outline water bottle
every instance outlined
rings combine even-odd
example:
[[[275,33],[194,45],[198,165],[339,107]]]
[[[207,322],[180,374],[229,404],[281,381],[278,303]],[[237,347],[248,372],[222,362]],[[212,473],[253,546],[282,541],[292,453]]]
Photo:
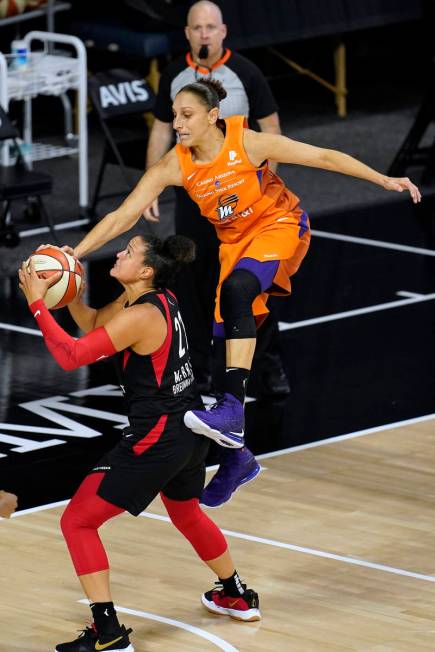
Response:
[[[12,61],[12,65],[15,70],[26,70],[28,63],[28,53],[26,41],[19,39],[12,41],[11,46],[11,52],[13,56]]]

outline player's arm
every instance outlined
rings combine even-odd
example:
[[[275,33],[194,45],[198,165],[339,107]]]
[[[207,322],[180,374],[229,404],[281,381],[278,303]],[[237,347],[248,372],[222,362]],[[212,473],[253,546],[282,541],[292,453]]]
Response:
[[[171,147],[173,136],[172,122],[164,122],[155,117],[149,135],[146,158],[146,171],[157,163]],[[157,221],[160,217],[158,197],[145,208],[144,217],[149,221]]]
[[[117,209],[107,214],[84,238],[74,249],[74,255],[80,258],[99,248],[111,240],[132,228],[143,214],[144,210],[168,185],[182,185],[183,181],[175,149],[174,147],[153,167],[146,171],[133,190]]]
[[[76,298],[68,305],[69,312],[80,329],[86,333],[98,327],[106,324],[109,319],[122,310],[127,299],[125,291],[112,302],[100,309],[95,309],[90,307],[83,301],[84,281],[82,281],[80,291]]]
[[[279,117],[277,112],[276,112],[257,120],[262,133],[274,134],[281,135],[281,131]],[[278,164],[277,161],[270,161],[269,168],[276,173]]]
[[[322,148],[292,140],[282,135],[275,135],[255,132],[251,130],[245,130],[244,139],[245,148],[249,158],[254,165],[258,165],[267,158],[284,163],[289,163],[324,169],[367,180],[388,190],[394,190],[400,192],[408,189],[415,204],[421,200],[421,195],[417,187],[407,178],[392,178],[380,173],[354,158],[340,151]]]
[[[52,279],[39,279],[31,260],[29,270],[24,262],[19,272],[20,288],[24,293],[31,311],[43,335],[47,348],[58,363],[63,369],[69,371],[110,356],[130,346],[141,345],[141,353],[147,354],[147,347],[152,346],[157,342],[155,348],[151,348],[149,352],[156,350],[162,343],[166,334],[166,327],[163,316],[155,306],[149,305],[139,305],[117,313],[104,326],[100,326],[80,338],[76,339],[67,334],[54,318],[47,308],[43,300]],[[162,330],[162,322],[165,330]]]

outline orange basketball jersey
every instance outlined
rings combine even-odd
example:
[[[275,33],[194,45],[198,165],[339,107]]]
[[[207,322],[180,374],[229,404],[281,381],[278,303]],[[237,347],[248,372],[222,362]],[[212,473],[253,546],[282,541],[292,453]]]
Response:
[[[200,164],[193,162],[190,149],[177,144],[176,150],[183,176],[183,185],[194,202],[198,204],[201,214],[214,224],[220,241],[227,244],[234,243],[277,221],[284,216],[288,223],[293,221],[297,226],[302,211],[298,208],[299,199],[286,188],[282,180],[269,169],[267,161],[259,167],[254,166],[249,160],[243,145],[243,132],[246,122],[244,116],[233,116],[225,119],[226,129],[224,143],[217,157],[212,162]]]

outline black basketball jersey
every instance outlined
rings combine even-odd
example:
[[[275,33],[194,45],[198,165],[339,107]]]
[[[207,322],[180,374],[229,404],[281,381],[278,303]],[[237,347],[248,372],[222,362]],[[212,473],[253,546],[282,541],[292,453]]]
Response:
[[[194,403],[202,405],[195,383],[189,354],[185,329],[175,296],[169,290],[163,289],[141,295],[132,305],[147,303],[152,303],[162,312],[167,324],[167,335],[161,347],[151,355],[139,355],[129,348],[121,352],[119,357],[121,384],[125,399],[127,415],[131,425],[141,425],[144,419],[189,410]]]

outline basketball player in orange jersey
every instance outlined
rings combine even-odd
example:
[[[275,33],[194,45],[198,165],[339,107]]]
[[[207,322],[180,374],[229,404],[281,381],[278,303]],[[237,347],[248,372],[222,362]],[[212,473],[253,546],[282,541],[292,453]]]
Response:
[[[188,407],[200,407],[202,403],[195,386],[184,327],[175,296],[164,288],[182,263],[193,260],[194,244],[183,236],[171,236],[164,242],[154,236],[132,238],[125,250],[119,253],[109,274],[123,285],[124,291],[114,302],[99,310],[92,309],[78,297],[69,307],[71,315],[86,335],[76,340],[58,325],[44,303],[44,296],[52,279],[39,279],[32,265],[28,273],[25,262],[19,272],[20,284],[50,352],[64,370],[71,370],[120,352],[119,363],[129,425],[124,429],[119,444],[102,458],[85,478],[68,505],[61,519],[62,531],[83,589],[90,602],[94,623],[92,628],[86,628],[78,639],[57,645],[54,652],[133,652],[128,630],[119,623],[111,595],[109,580],[109,562],[97,530],[102,524],[126,511],[138,516],[159,493],[173,524],[189,541],[198,555],[218,577],[221,589],[208,591],[201,596],[202,604],[211,612],[245,621],[259,620],[258,595],[241,581],[236,571],[223,534],[200,508],[199,501],[205,478],[205,462],[209,440],[197,436],[183,424],[183,417]]]
[[[294,141],[284,136],[257,132],[245,128],[242,115],[219,120],[219,102],[227,93],[216,80],[201,80],[181,88],[173,103],[174,125],[179,142],[157,163],[147,170],[131,193],[116,210],[107,214],[84,238],[74,250],[65,248],[78,257],[84,256],[132,227],[141,217],[145,208],[169,185],[184,186],[190,196],[199,206],[201,214],[214,224],[220,243],[220,275],[216,298],[215,335],[224,335],[226,339],[226,372],[224,397],[209,410],[191,410],[186,413],[185,422],[193,431],[216,440],[221,445],[238,449],[220,468],[206,488],[208,505],[216,507],[226,502],[237,488],[257,475],[260,467],[251,453],[244,446],[244,406],[245,390],[256,342],[256,327],[267,314],[266,300],[270,294],[288,295],[291,290],[290,277],[296,272],[308,249],[310,237],[309,221],[296,196],[285,187],[283,181],[269,170],[268,161],[305,165],[357,177],[393,191],[408,191],[416,204],[422,199],[418,188],[407,178],[390,178],[341,152]],[[158,220],[148,216],[149,221]]]

